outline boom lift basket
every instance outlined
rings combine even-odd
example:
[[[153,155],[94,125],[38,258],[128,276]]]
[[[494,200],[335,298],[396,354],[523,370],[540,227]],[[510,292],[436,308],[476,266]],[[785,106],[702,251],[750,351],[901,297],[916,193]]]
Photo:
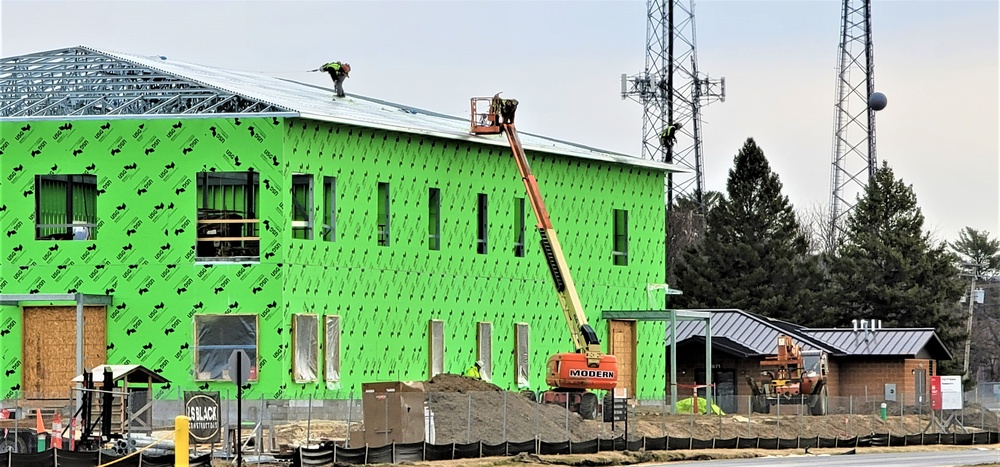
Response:
[[[470,99],[471,111],[471,134],[501,134],[501,118],[499,110],[494,103],[494,97],[474,97]]]

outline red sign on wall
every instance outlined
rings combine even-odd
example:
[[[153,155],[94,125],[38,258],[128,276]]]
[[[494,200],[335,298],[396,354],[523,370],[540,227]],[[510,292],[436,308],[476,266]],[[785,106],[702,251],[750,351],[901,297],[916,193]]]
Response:
[[[930,390],[931,410],[942,410],[942,401],[941,380],[941,376],[930,376]]]

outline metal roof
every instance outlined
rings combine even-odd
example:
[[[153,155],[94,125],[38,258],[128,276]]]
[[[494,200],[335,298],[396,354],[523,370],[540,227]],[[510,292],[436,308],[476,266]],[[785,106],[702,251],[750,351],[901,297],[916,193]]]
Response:
[[[837,349],[841,353],[847,355],[871,355],[915,357],[925,353],[936,359],[952,359],[952,354],[940,340],[932,328],[897,328],[861,329],[857,330],[834,328],[832,329],[804,329],[800,331]]]
[[[725,338],[748,349],[748,355],[774,355],[777,348],[777,339],[779,335],[790,335],[800,346],[801,350],[823,350],[829,352],[836,350],[811,337],[800,332],[793,332],[784,326],[790,324],[785,322],[771,319],[740,310],[732,309],[728,310],[684,310],[688,311],[711,311],[713,346],[717,338]],[[699,338],[704,339],[704,323],[696,321],[684,321],[678,323],[677,338],[679,343],[690,338]]]
[[[460,140],[507,147],[506,137],[500,135],[470,135],[468,119],[440,114],[353,94],[334,100],[332,89],[285,79],[176,61],[159,56],[143,56],[79,46],[0,59],[0,120],[74,119],[79,118],[156,118],[242,116],[288,116]],[[653,161],[519,131],[524,149],[674,172],[687,171],[681,166]]]

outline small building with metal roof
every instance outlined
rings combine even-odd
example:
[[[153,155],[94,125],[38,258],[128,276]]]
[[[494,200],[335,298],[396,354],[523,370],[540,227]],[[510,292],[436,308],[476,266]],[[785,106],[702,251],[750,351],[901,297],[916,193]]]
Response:
[[[776,354],[778,336],[789,335],[803,351],[820,350],[828,355],[830,373],[827,380],[832,407],[842,405],[845,409],[856,397],[859,402],[893,397],[897,401],[912,404],[916,401],[925,401],[929,390],[929,377],[936,375],[937,361],[951,359],[952,355],[932,328],[882,328],[873,319],[855,328],[810,328],[736,309],[696,310],[711,313],[712,363],[712,380],[716,388],[715,402],[726,412],[745,412],[749,406],[750,388],[746,381],[747,377],[756,377],[762,359]],[[678,364],[678,384],[684,387],[705,383],[704,349],[705,341],[705,323],[694,321],[681,321],[677,325]]]

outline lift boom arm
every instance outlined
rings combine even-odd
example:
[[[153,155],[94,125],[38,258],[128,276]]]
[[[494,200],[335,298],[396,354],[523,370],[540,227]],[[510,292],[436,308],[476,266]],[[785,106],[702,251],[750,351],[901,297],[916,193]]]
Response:
[[[536,227],[540,235],[540,243],[557,292],[558,298],[566,320],[576,351],[587,355],[588,366],[597,367],[604,354],[595,332],[589,325],[555,231],[546,208],[535,177],[531,171],[524,151],[513,123],[502,123],[502,128],[507,137],[534,213],[537,220]]]

